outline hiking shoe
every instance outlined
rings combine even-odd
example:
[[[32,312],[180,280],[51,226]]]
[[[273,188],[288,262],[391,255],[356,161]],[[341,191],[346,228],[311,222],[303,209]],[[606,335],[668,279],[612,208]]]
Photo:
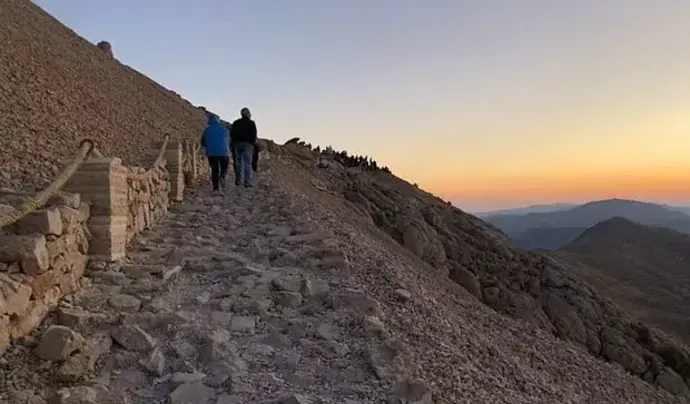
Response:
[[[226,186],[226,182],[225,178],[220,178],[219,183],[219,185],[221,189],[225,189]]]

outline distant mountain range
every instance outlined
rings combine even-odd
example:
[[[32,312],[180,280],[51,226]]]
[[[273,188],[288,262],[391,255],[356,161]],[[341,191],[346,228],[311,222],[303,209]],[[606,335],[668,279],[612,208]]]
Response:
[[[475,213],[475,216],[485,218],[483,217],[498,215],[522,215],[530,213],[545,213],[566,210],[578,206],[577,204],[563,203],[556,203],[552,204],[540,204],[524,207],[495,210]]]
[[[540,205],[535,208],[548,211],[534,211],[535,207],[529,207],[509,211],[526,211],[530,213],[522,214],[517,213],[510,214],[494,212],[483,218],[507,234],[519,247],[526,249],[559,249],[572,242],[587,229],[597,224],[615,217],[620,217],[644,225],[658,227],[664,227],[685,233],[690,233],[690,208],[670,206],[623,199],[607,199],[609,200],[596,201],[570,207],[566,204]]]
[[[637,316],[640,320],[654,324],[690,344],[690,236],[667,228],[644,226],[623,218],[615,217],[602,222],[586,230],[572,242],[561,250],[548,253],[576,274]]]

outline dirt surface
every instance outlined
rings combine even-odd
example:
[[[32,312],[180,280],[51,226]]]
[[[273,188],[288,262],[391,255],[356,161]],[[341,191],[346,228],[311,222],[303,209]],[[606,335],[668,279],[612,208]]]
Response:
[[[325,169],[316,168],[316,154],[298,145],[268,147],[262,159],[258,187],[251,190],[229,188],[224,196],[210,196],[205,188],[194,191],[153,231],[138,238],[129,248],[129,262],[108,265],[92,262],[80,292],[62,301],[59,308],[31,338],[14,345],[0,359],[0,399],[12,404],[139,403],[226,403],[241,402],[324,403],[685,403],[690,370],[688,350],[638,322],[547,256],[519,251],[499,230],[390,174],[342,168],[334,162]],[[203,112],[83,40],[26,0],[0,0],[0,28],[0,186],[28,189],[43,186],[73,154],[80,139],[93,138],[105,155],[119,156],[130,164],[147,163],[164,133],[194,141],[203,127]]]
[[[100,403],[185,403],[185,397],[193,397],[195,403],[271,402],[300,403],[634,403],[681,403],[685,401],[628,374],[619,366],[598,361],[578,345],[562,341],[532,324],[502,316],[404,250],[374,227],[343,216],[350,213],[298,177],[309,173],[287,161],[273,159],[264,161],[258,187],[249,190],[232,188],[224,195],[212,196],[203,188],[176,209],[157,229],[141,236],[130,247],[130,261],[108,266],[92,263],[80,292],[62,302],[59,311],[29,340],[13,346],[1,360],[2,388],[9,403],[38,403],[51,398],[65,404],[68,396]],[[69,354],[71,347],[55,337],[57,326],[77,334],[78,353]],[[67,351],[67,359],[56,359]],[[44,355],[52,349],[56,356]]]
[[[122,157],[126,164],[147,164],[156,153],[164,134],[170,134],[173,139],[197,140],[205,124],[205,114],[183,99],[136,71],[120,63],[92,44],[80,37],[28,0],[0,0],[0,153],[0,187],[18,188],[31,190],[44,187],[75,155],[80,142],[86,138],[92,139],[105,155]]]

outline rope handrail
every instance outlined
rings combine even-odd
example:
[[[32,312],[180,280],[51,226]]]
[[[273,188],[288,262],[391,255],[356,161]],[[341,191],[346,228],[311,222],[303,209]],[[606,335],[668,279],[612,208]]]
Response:
[[[57,193],[69,180],[74,174],[82,163],[91,152],[95,150],[95,145],[93,141],[89,139],[84,139],[80,144],[78,152],[73,160],[63,171],[60,175],[56,177],[50,185],[33,197],[23,203],[17,208],[10,212],[0,218],[0,229],[13,224],[23,217],[45,205],[49,199]]]
[[[162,163],[167,145],[170,138],[169,134],[164,135],[164,140],[158,155],[156,159],[150,168],[146,171],[142,173],[134,174],[131,173],[127,175],[127,179],[131,181],[140,180],[144,180],[150,177],[154,170],[159,167]]]

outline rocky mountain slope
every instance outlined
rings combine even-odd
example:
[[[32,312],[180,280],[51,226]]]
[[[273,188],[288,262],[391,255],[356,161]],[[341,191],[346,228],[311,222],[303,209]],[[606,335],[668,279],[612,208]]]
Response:
[[[337,217],[330,222],[335,231],[349,223],[369,237],[359,236],[354,238],[365,244],[384,245],[387,254],[413,255],[428,264],[413,269],[385,270],[385,276],[399,277],[402,272],[410,284],[421,283],[425,293],[448,284],[448,278],[461,285],[479,301],[503,314],[526,321],[541,330],[580,345],[581,353],[615,363],[636,376],[680,394],[688,395],[687,381],[690,375],[688,350],[659,331],[638,322],[578,278],[559,262],[542,254],[525,252],[516,248],[508,238],[490,225],[453,207],[439,198],[424,192],[404,181],[382,172],[361,172],[357,169],[346,169],[331,163],[329,170],[315,168],[314,155],[303,147],[291,145],[284,148],[304,171],[285,169],[286,186],[302,190],[310,201],[320,201],[319,206]],[[434,304],[450,318],[469,314],[454,312],[463,305],[441,304],[454,292],[447,290]],[[384,261],[373,261],[370,267],[387,268]],[[400,332],[405,334],[411,322],[401,323]],[[302,184],[291,182],[301,176]],[[363,270],[366,277],[376,276]]]
[[[530,322],[565,339],[581,344],[591,355],[620,364],[628,371],[646,380],[663,385],[673,391],[687,393],[687,381],[690,377],[690,356],[687,348],[658,331],[636,321],[569,271],[564,265],[546,255],[518,250],[506,236],[492,226],[453,207],[448,203],[393,176],[380,172],[363,175],[355,169],[315,170],[311,181],[335,197],[344,199],[349,211],[345,216],[359,216],[362,223],[375,226],[429,265],[426,270],[449,277],[486,304],[498,311]],[[305,166],[312,166],[314,157],[310,151],[296,145],[287,148]]]
[[[589,283],[646,322],[657,325],[663,329],[690,344],[690,261],[690,236],[668,229],[643,226],[622,218],[613,218],[589,229],[572,243],[553,255]]]
[[[90,273],[85,284],[94,283],[62,306],[92,312],[96,320],[103,319],[104,335],[94,336],[91,326],[81,330],[111,362],[89,364],[115,378],[112,391],[126,383],[130,403],[167,402],[167,389],[184,388],[171,402],[184,402],[184,393],[200,392],[209,398],[224,390],[251,395],[251,387],[264,399],[289,382],[271,355],[300,355],[309,361],[287,360],[285,365],[310,374],[290,379],[290,386],[319,386],[306,377],[327,377],[339,394],[320,391],[329,403],[346,394],[349,403],[382,402],[394,386],[402,389],[397,402],[588,403],[683,403],[690,377],[689,352],[659,332],[627,318],[626,314],[548,256],[523,252],[494,227],[389,174],[340,168],[336,162],[318,170],[315,153],[297,144],[281,147],[268,144],[257,194],[214,199],[202,194],[187,203],[138,249],[132,250],[134,263],[154,265],[168,260],[200,275],[187,274],[176,283],[164,286],[124,272]],[[2,0],[0,18],[2,36],[0,90],[2,186],[41,185],[71,153],[81,137],[97,137],[102,152],[135,162],[144,160],[141,144],[154,144],[165,132],[195,140],[203,125],[203,112],[117,62],[58,23],[27,0]],[[36,360],[38,338],[14,345],[0,361],[0,392],[42,390],[68,385],[93,398],[104,385],[81,374],[76,380],[63,381],[57,371],[67,362]],[[195,373],[199,366],[196,346],[205,342],[219,345],[222,354],[241,355],[248,375],[227,376],[218,384]],[[296,271],[306,277],[326,277],[333,296],[315,307],[296,303],[305,291],[289,285],[276,289],[262,276],[286,276]],[[147,329],[166,345],[167,365],[145,362],[128,350],[128,335],[138,341],[151,342],[139,329]],[[249,335],[235,342],[224,331],[214,337],[213,326],[240,333],[253,327],[262,332],[296,333],[277,351]],[[351,355],[339,344],[320,344],[317,320],[336,324],[365,340],[350,340]],[[21,404],[37,401],[28,393],[7,398]],[[240,274],[234,270],[256,264],[270,269]],[[250,299],[245,306],[213,301],[209,299]],[[163,375],[164,380],[143,371],[141,365]],[[183,261],[182,251],[199,259]],[[228,316],[243,317],[226,324]],[[193,295],[207,289],[210,296]],[[326,341],[341,343],[335,336]]]
[[[63,301],[57,311],[33,337],[12,346],[0,360],[0,403],[43,404],[46,397],[50,404],[189,404],[261,403],[265,404],[464,403],[647,403],[681,404],[688,400],[653,387],[616,365],[597,360],[581,347],[559,339],[535,325],[498,315],[440,272],[434,270],[363,218],[355,216],[343,198],[324,189],[316,172],[296,164],[290,155],[273,155],[262,160],[257,188],[212,196],[206,187],[195,192],[155,229],[139,236],[129,247],[127,262],[105,266],[91,263],[81,290]]]
[[[106,53],[65,27],[30,1],[16,0],[0,0],[0,153],[0,187],[28,188],[43,187],[72,158],[82,138],[91,138],[105,155],[121,156],[129,164],[149,164],[151,151],[166,133],[177,139],[186,138],[196,140],[205,123],[204,113],[171,91],[162,87],[147,77],[113,59]]]

